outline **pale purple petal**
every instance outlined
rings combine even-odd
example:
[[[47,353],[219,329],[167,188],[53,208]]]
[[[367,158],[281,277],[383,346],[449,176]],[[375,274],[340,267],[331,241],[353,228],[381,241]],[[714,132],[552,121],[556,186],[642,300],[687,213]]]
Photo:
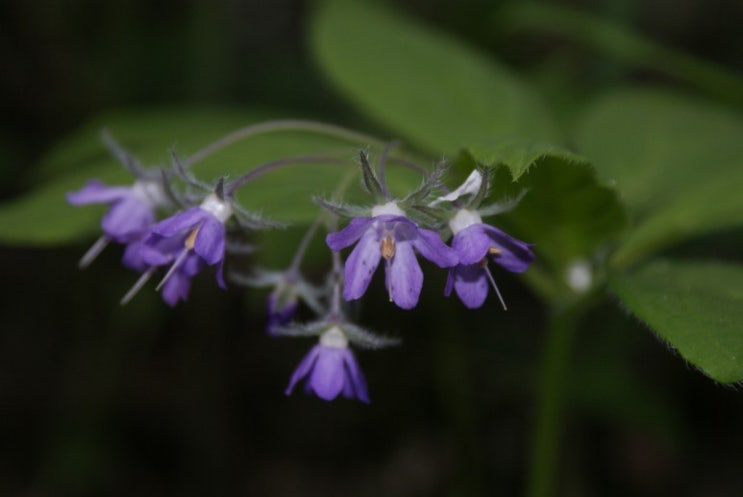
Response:
[[[359,217],[351,220],[347,226],[340,231],[328,234],[326,238],[327,245],[334,251],[338,251],[349,246],[358,240],[365,232],[373,220],[368,217]]]
[[[412,246],[410,243],[397,243],[394,257],[392,259],[391,263],[386,266],[386,282],[392,298],[395,303],[400,307],[404,309],[411,309],[417,304],[422,286],[423,282],[423,275]]]
[[[113,187],[107,186],[103,183],[97,180],[91,180],[86,185],[76,192],[68,192],[66,196],[69,203],[73,205],[83,205],[93,203],[110,203],[119,201],[132,194],[132,188],[119,186]]]
[[[164,238],[156,234],[150,233],[144,240],[140,248],[140,255],[147,264],[151,266],[161,266],[169,264],[174,260],[176,255],[186,248],[184,246],[185,237],[182,237],[178,240],[171,238]],[[179,240],[181,243],[174,243]]]
[[[349,348],[344,355],[344,361],[346,377],[343,393],[344,397],[349,398],[356,398],[366,403],[370,403],[366,382],[363,374],[359,366],[353,353]]]
[[[483,267],[478,264],[465,266],[460,265],[452,269],[455,290],[460,299],[466,307],[473,309],[481,307],[485,300],[488,294],[489,288],[488,280]]]
[[[305,385],[306,391],[314,393],[321,398],[329,401],[334,399],[342,392],[346,380],[344,368],[344,353],[349,349],[341,349],[334,347],[325,347],[321,346],[319,354],[316,362]]]
[[[444,243],[435,231],[424,229],[418,229],[418,237],[413,242],[414,246],[422,256],[442,268],[455,266],[459,261],[459,258],[456,252]]]
[[[224,277],[224,258],[217,265],[216,272],[215,276],[219,287],[226,291],[227,287]]]
[[[127,244],[123,254],[122,263],[127,267],[135,270],[141,272],[145,271],[150,265],[143,259],[142,252],[145,247],[144,240],[140,239]]]
[[[449,269],[447,277],[447,281],[446,281],[444,293],[446,297],[450,296],[453,289],[454,283],[454,272],[456,268],[457,267],[454,267]]]
[[[266,331],[270,334],[274,334],[276,328],[284,326],[290,323],[293,319],[299,307],[299,303],[296,297],[281,303],[280,305],[278,296],[276,292],[272,292],[268,297],[267,306],[267,322]]]
[[[489,249],[493,244],[489,236],[485,233],[483,224],[475,224],[463,229],[455,234],[452,243],[452,247],[456,252],[459,257],[460,264],[467,265],[478,263],[487,255]]]
[[[212,215],[197,206],[184,211],[182,211],[172,216],[161,221],[152,227],[152,232],[165,237],[171,237],[192,229],[207,217]]]
[[[214,217],[210,215],[205,217],[197,233],[194,245],[194,251],[205,260],[208,265],[213,265],[224,259],[225,245],[225,229],[224,224]]]
[[[172,307],[176,305],[181,300],[185,301],[187,298],[190,290],[191,282],[190,277],[184,274],[180,271],[175,271],[164,284],[161,291],[163,300]]]
[[[109,211],[103,216],[101,225],[103,230],[107,237],[118,242],[125,243],[132,240],[133,236],[139,238],[142,232],[151,226],[155,223],[155,216],[152,207],[146,202],[136,196],[130,195],[113,204]]]
[[[345,279],[343,293],[344,299],[349,300],[354,300],[360,298],[364,294],[379,263],[381,256],[380,244],[377,233],[373,230],[368,230],[362,237],[345,262]]]
[[[535,256],[531,249],[531,245],[527,243],[512,237],[504,232],[492,226],[484,225],[484,231],[492,241],[494,246],[501,252],[492,256],[492,260],[509,271],[519,273],[526,271],[534,260]]]
[[[285,395],[290,395],[297,383],[307,376],[313,367],[317,359],[320,352],[321,346],[318,344],[313,347],[308,354],[304,357],[291,376],[290,382],[285,391]]]
[[[194,253],[190,252],[182,263],[180,270],[189,277],[193,277],[206,267],[206,263],[201,257]]]

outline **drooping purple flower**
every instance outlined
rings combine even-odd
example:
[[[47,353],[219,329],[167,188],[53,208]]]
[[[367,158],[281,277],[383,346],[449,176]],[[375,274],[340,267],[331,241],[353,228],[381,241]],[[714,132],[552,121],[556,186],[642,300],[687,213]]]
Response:
[[[329,234],[326,239],[328,246],[336,252],[358,241],[345,263],[345,278],[343,297],[347,300],[354,300],[363,296],[381,259],[385,258],[385,278],[390,300],[395,302],[400,308],[411,309],[417,304],[423,283],[423,274],[413,249],[440,267],[450,267],[456,265],[458,260],[456,253],[443,242],[435,231],[420,228],[412,221],[408,219],[397,205],[391,202],[384,205],[375,207],[372,211],[372,216],[355,218],[341,231]]]
[[[167,281],[176,271],[180,271],[182,276],[192,277],[207,265],[218,265],[217,280],[220,287],[225,288],[222,270],[225,252],[226,238],[225,223],[233,213],[232,208],[228,201],[220,199],[214,194],[210,194],[200,205],[178,213],[152,226],[144,243],[144,247],[139,254],[149,266],[157,266],[172,265],[163,282]]]
[[[290,395],[299,381],[305,380],[304,390],[325,400],[330,401],[341,395],[346,398],[354,398],[366,403],[370,403],[365,379],[348,344],[348,340],[341,329],[334,326],[321,335],[319,344],[315,345],[303,359],[293,373],[285,394]]]
[[[142,232],[150,227],[155,221],[155,209],[167,204],[167,198],[159,181],[143,179],[139,179],[131,186],[108,186],[101,182],[96,180],[89,181],[82,189],[67,194],[67,199],[70,204],[77,206],[98,203],[109,204],[110,208],[102,218],[101,225],[105,236],[110,240],[120,243],[127,243],[141,237]]]
[[[454,234],[452,247],[459,257],[459,264],[449,269],[445,292],[448,297],[454,289],[466,308],[478,308],[483,304],[488,294],[489,283],[498,291],[488,267],[488,258],[510,272],[519,273],[526,271],[535,258],[530,245],[509,235],[495,227],[483,223],[479,213],[462,208],[449,223]],[[501,303],[505,306],[501,298]]]

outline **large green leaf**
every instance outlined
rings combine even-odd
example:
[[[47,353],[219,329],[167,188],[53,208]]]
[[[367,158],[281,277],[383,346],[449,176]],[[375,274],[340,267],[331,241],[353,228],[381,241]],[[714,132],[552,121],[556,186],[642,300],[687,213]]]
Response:
[[[625,90],[608,95],[593,104],[586,112],[576,130],[576,141],[580,152],[591,158],[602,178],[614,182],[633,213],[637,229],[632,233],[630,243],[620,250],[615,260],[618,264],[628,264],[657,249],[686,237],[743,224],[743,196],[734,192],[743,190],[743,120],[735,114],[709,104],[674,95],[646,90]]]
[[[0,206],[0,242],[20,244],[53,244],[67,242],[96,231],[102,209],[94,207],[72,207],[66,204],[65,192],[79,189],[89,178],[97,178],[112,184],[131,184],[132,178],[101,144],[99,127],[102,122],[113,136],[146,166],[169,164],[169,149],[174,148],[184,158],[228,132],[256,121],[255,117],[235,112],[201,111],[197,109],[161,109],[147,112],[117,113],[97,119],[89,126],[65,140],[44,159],[37,175],[37,186],[24,196]],[[324,164],[301,164],[276,170],[245,185],[236,196],[243,207],[260,212],[269,218],[292,223],[309,223],[321,212],[311,201],[314,195],[331,195],[340,185],[349,183],[349,195],[359,197],[355,162],[358,149],[363,146],[375,154],[379,149],[373,141],[356,143],[311,133],[283,132],[254,136],[222,150],[194,166],[194,173],[209,182],[225,175],[234,178],[267,162],[286,157],[327,152],[349,158],[346,165]],[[392,191],[403,193],[420,182],[419,174],[395,168],[387,174]]]
[[[644,322],[661,337],[669,343],[687,360],[713,379],[726,383],[743,381],[743,335],[740,330],[743,319],[743,265],[705,262],[652,261],[635,272],[617,274],[611,277],[610,285],[625,307]]]
[[[464,144],[483,139],[498,138],[524,138],[549,142],[558,141],[556,128],[535,95],[507,69],[453,38],[404,17],[375,3],[331,0],[323,3],[315,15],[312,32],[313,50],[322,68],[330,78],[362,111],[425,150],[437,154],[456,151]]]

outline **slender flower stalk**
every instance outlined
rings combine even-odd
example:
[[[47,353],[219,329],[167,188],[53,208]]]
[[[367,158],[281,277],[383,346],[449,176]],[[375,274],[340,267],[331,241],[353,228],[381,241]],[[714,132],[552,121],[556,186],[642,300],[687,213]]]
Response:
[[[381,144],[380,140],[369,135],[335,125],[308,120],[294,119],[285,119],[262,122],[241,128],[229,134],[206,146],[189,157],[184,163],[188,168],[202,161],[209,156],[239,141],[262,134],[277,132],[304,132],[320,134],[359,144]]]

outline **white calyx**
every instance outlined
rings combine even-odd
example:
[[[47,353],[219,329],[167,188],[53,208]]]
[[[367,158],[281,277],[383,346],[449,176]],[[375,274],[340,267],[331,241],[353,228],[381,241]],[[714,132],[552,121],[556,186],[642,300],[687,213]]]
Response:
[[[144,202],[145,202],[154,208],[167,205],[170,203],[165,191],[160,181],[148,179],[139,179],[132,185],[132,193]]]
[[[405,214],[395,202],[391,201],[385,204],[373,207],[371,213],[372,217],[376,217],[382,215],[406,216]]]
[[[460,209],[453,218],[449,220],[449,225],[452,232],[454,234],[472,225],[482,223],[482,219],[478,212],[465,209]]]
[[[334,326],[325,332],[320,336],[320,344],[325,347],[329,347],[343,349],[348,347],[348,340],[344,332],[337,326]]]
[[[210,193],[203,201],[200,206],[201,209],[211,214],[223,223],[224,223],[233,215],[233,209],[229,202],[219,199],[215,193]]]

